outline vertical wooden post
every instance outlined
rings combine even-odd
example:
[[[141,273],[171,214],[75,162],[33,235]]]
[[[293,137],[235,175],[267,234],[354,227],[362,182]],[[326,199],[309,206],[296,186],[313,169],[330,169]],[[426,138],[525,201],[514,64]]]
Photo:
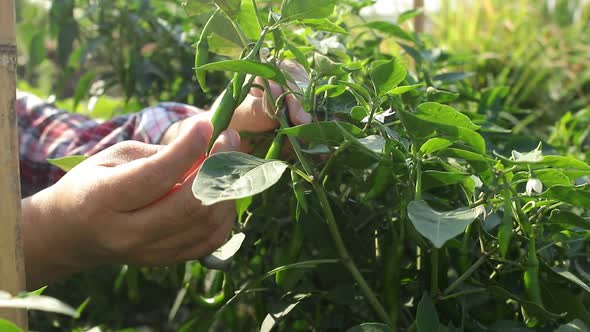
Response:
[[[16,90],[16,64],[17,60],[16,49],[15,9],[14,0],[0,0],[0,290],[9,291],[12,295],[26,290],[23,252],[19,226],[22,217],[21,212],[21,200],[17,135],[17,124],[15,108]],[[24,330],[27,330],[27,318],[25,310],[0,309],[0,317],[12,321]]]
[[[421,14],[415,17],[414,20],[414,27],[416,32],[419,33],[423,33],[424,31],[424,22],[425,18],[424,17],[424,13],[421,13]],[[424,0],[414,0],[414,8],[423,8],[424,6]]]

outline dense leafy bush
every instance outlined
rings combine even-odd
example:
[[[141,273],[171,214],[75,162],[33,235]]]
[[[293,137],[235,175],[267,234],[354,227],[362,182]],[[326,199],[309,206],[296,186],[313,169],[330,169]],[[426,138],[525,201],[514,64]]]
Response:
[[[61,329],[101,325],[106,331],[145,325],[164,330],[194,331],[210,329],[240,331],[280,329],[285,331],[332,330],[369,331],[448,331],[563,330],[590,325],[589,249],[588,245],[590,192],[586,184],[590,166],[584,162],[587,112],[567,113],[550,136],[553,148],[530,135],[511,135],[512,126],[520,124],[523,104],[515,101],[510,87],[476,79],[462,69],[468,58],[440,48],[432,37],[415,34],[404,28],[418,11],[405,12],[394,22],[364,22],[358,12],[369,2],[322,0],[286,0],[281,3],[231,0],[203,1],[191,0],[183,2],[189,17],[178,27],[189,34],[184,44],[165,44],[163,34],[154,39],[158,47],[143,61],[160,61],[163,54],[183,49],[189,59],[178,63],[192,74],[178,75],[190,91],[198,91],[192,72],[193,51],[185,46],[199,41],[197,76],[221,71],[256,75],[282,83],[288,90],[292,78],[275,65],[283,59],[295,59],[304,65],[312,81],[290,85],[314,120],[312,124],[293,127],[286,121],[281,99],[268,101],[276,107],[281,126],[273,140],[259,146],[254,158],[237,153],[216,154],[206,161],[194,185],[196,197],[206,203],[235,198],[239,217],[234,232],[247,235],[230,264],[218,271],[195,262],[159,269],[129,267],[106,269],[66,281],[63,287],[51,286],[47,293],[75,304],[90,298],[80,320],[57,319],[41,314],[35,324],[49,330],[50,320]],[[125,96],[148,102],[155,96],[178,97],[172,69],[148,82],[117,80]],[[288,144],[292,151],[282,162],[276,154],[265,159],[270,145]],[[142,24],[161,24],[154,13],[140,10],[133,18]],[[154,36],[140,35],[147,39],[131,38],[121,45],[131,50],[144,47]],[[129,64],[137,59],[123,58],[123,68],[112,63],[113,79],[129,72]],[[128,15],[121,4],[108,8],[97,3],[96,11]],[[477,78],[495,74],[495,66],[477,67]],[[200,26],[214,14],[205,34],[196,34],[192,24]],[[544,125],[525,133],[550,132]],[[217,87],[226,84],[217,76]],[[106,40],[107,46],[119,41]]]

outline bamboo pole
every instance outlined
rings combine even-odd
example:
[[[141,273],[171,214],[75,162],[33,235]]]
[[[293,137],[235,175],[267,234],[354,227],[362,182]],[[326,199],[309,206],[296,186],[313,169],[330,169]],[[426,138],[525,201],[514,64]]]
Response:
[[[414,18],[414,27],[416,32],[419,33],[423,33],[424,31],[424,22],[425,18],[424,17],[424,13],[422,12]],[[424,6],[424,0],[414,0],[414,8],[416,9],[425,7]]]
[[[17,124],[15,108],[16,90],[16,56],[15,13],[14,0],[0,0],[0,290],[8,291],[12,294],[16,294],[26,289],[22,242],[20,237],[21,203],[18,149],[17,136]],[[11,321],[23,329],[27,330],[27,318],[25,310],[3,309],[0,312],[0,317]]]

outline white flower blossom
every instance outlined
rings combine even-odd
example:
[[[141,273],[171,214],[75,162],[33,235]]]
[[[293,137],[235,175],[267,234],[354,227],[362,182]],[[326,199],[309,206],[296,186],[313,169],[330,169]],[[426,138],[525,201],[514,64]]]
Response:
[[[538,179],[534,178],[531,178],[527,181],[526,186],[526,192],[527,196],[531,196],[534,190],[538,195],[539,194],[543,191],[543,186],[542,182]]]

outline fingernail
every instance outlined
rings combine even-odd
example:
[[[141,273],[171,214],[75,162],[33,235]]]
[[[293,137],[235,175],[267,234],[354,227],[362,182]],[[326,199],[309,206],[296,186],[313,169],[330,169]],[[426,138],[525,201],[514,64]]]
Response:
[[[229,129],[227,132],[232,149],[237,150],[240,148],[241,141],[240,136],[236,131]]]

